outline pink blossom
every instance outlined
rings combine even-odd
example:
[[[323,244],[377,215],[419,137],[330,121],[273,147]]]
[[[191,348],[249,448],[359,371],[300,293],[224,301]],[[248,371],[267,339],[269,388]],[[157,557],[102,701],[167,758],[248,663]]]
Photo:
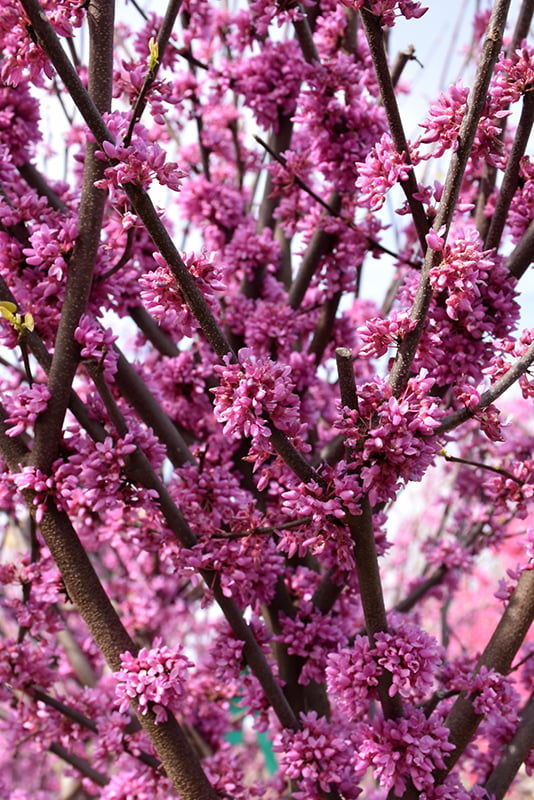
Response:
[[[60,502],[56,492],[56,486],[54,478],[46,475],[40,470],[32,466],[24,466],[20,472],[13,475],[13,480],[16,486],[19,491],[30,490],[32,494],[31,504],[36,507],[35,518],[38,523],[42,521],[47,502],[50,498],[58,502]]]
[[[146,714],[150,707],[155,713],[157,722],[164,722],[167,718],[166,706],[174,707],[184,694],[187,677],[187,671],[192,665],[190,661],[180,653],[156,641],[151,649],[142,648],[136,656],[128,652],[121,654],[122,668],[115,674],[117,698],[120,702],[119,711],[126,711],[132,699],[138,703],[141,713]]]
[[[267,416],[283,431],[291,436],[297,436],[300,430],[298,397],[293,390],[290,367],[277,364],[267,357],[255,358],[251,350],[243,349],[238,353],[239,363],[235,364],[226,356],[224,366],[217,366],[216,371],[220,376],[220,385],[213,390],[215,397],[215,415],[219,421],[225,423],[223,432],[234,435],[270,437],[270,432],[266,418]]]
[[[100,326],[97,321],[88,314],[84,314],[81,318],[75,332],[76,341],[81,345],[80,355],[82,359],[86,359],[97,363],[102,370],[107,380],[112,382],[117,368],[118,353],[114,349],[113,345],[117,338],[109,328],[105,329]]]
[[[393,27],[398,16],[403,16],[407,19],[416,18],[420,18],[428,9],[421,6],[421,2],[414,2],[414,0],[371,0],[370,5],[370,11],[380,19],[380,24],[384,27]],[[364,0],[341,0],[342,3],[348,7],[356,10],[361,9],[364,5]]]
[[[400,181],[406,181],[411,167],[406,162],[406,154],[396,152],[389,134],[383,134],[380,140],[371,150],[365,161],[357,164],[358,176],[356,183],[356,187],[361,190],[358,201],[359,205],[365,206],[371,210],[376,211],[382,207],[385,201],[385,196],[390,188]]]
[[[444,242],[443,235],[444,229],[442,228],[439,233],[432,229],[425,237],[428,247],[436,251],[441,252],[444,246]]]
[[[455,748],[448,740],[448,730],[439,718],[427,719],[421,709],[411,708],[406,716],[399,719],[381,720],[367,729],[367,735],[358,752],[358,760],[362,766],[372,766],[376,778],[380,785],[387,790],[393,790],[397,796],[401,796],[406,789],[408,781],[412,782],[416,789],[420,791],[431,792],[434,784],[433,770],[445,767],[444,757]]]
[[[39,415],[46,410],[48,401],[50,398],[50,393],[46,384],[35,383],[30,387],[24,388],[18,391],[13,397],[10,406],[10,415],[5,421],[10,427],[6,431],[8,436],[17,436],[28,426],[33,425]]]
[[[278,755],[282,772],[286,777],[297,782],[298,790],[295,796],[298,800],[309,798],[315,800],[321,796],[319,789],[326,792],[335,787],[351,800],[359,795],[361,791],[355,784],[347,765],[346,753],[354,747],[350,738],[337,734],[335,727],[323,717],[319,717],[314,711],[302,716],[303,729],[296,732],[285,730],[275,741],[273,748]]]
[[[154,178],[162,185],[166,186],[173,191],[179,191],[184,173],[178,167],[176,163],[167,161],[165,150],[156,142],[151,141],[149,134],[145,127],[139,123],[135,125],[131,144],[126,145],[119,143],[120,137],[126,134],[128,120],[126,116],[117,112],[111,115],[105,115],[109,129],[117,138],[118,142],[104,141],[101,149],[95,154],[103,160],[110,161],[112,165],[105,169],[104,178],[97,182],[98,188],[107,189],[116,189],[126,183],[140,183],[145,189],[150,186]]]

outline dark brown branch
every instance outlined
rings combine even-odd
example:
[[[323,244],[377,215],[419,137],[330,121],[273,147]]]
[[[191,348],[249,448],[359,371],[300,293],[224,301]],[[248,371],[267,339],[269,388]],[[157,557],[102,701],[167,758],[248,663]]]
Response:
[[[289,290],[288,301],[291,308],[296,309],[300,306],[312,279],[318,267],[321,258],[330,251],[337,238],[337,234],[328,232],[319,226],[313,234],[297,274]],[[337,215],[341,206],[341,198],[338,192],[334,191],[329,198],[328,206],[334,208]]]
[[[374,646],[375,636],[378,632],[387,631],[387,620],[377,555],[371,507],[367,495],[363,495],[361,501],[361,514],[357,516],[347,513],[347,520],[353,543],[355,562],[366,628],[371,647]],[[337,348],[336,359],[339,377],[341,399],[343,406],[353,409],[358,409],[358,401],[355,383],[352,351],[346,348]],[[378,690],[383,711],[385,718],[402,717],[403,710],[400,695],[390,696],[389,691],[392,685],[392,674],[384,669],[379,679]]]
[[[523,236],[512,252],[508,257],[506,261],[506,265],[512,276],[519,280],[524,274],[530,265],[534,260],[534,219],[529,225]]]
[[[469,93],[466,112],[461,124],[456,149],[452,154],[440,204],[432,228],[439,233],[443,227],[448,231],[459,194],[462,181],[483,109],[486,102],[488,89],[495,64],[501,49],[503,33],[511,0],[497,0],[493,8],[473,86]],[[406,335],[401,342],[389,377],[389,381],[396,396],[401,394],[410,376],[410,371],[424,327],[433,294],[428,277],[431,269],[441,262],[441,253],[428,248],[416,295],[411,312],[411,319],[417,322],[415,328]]]
[[[512,148],[509,154],[496,205],[492,215],[487,235],[484,242],[485,249],[498,249],[506,223],[511,202],[519,183],[519,175],[520,161],[524,154],[528,144],[534,120],[534,88],[524,94],[521,113]]]
[[[293,21],[293,26],[304,57],[307,63],[319,62],[320,60],[313,38],[312,29],[307,15],[304,15]],[[300,10],[303,11],[302,5]]]
[[[49,751],[60,758],[74,768],[82,775],[90,780],[98,786],[103,787],[108,784],[110,780],[108,776],[93,768],[87,760],[80,756],[70,752],[62,745],[58,743],[51,743],[48,748]]]
[[[509,671],[514,658],[522,643],[534,619],[534,570],[526,570],[521,575],[507,607],[477,665],[476,669],[477,673],[483,665],[504,675]],[[437,783],[441,782],[455,764],[474,734],[482,718],[473,708],[473,699],[461,694],[453,706],[444,723],[450,731],[449,740],[455,745],[455,749],[447,758],[447,767],[436,775]]]
[[[495,166],[485,163],[477,197],[476,218],[476,226],[483,240],[485,240],[492,220],[486,216],[485,211],[487,202],[496,185],[497,171]],[[507,49],[507,56],[510,56],[528,35],[534,11],[534,0],[523,0],[511,39]],[[498,124],[500,130],[498,139],[504,147],[504,135],[507,124],[507,117],[503,117]]]
[[[342,291],[338,291],[331,297],[327,298],[322,307],[320,315],[314,332],[313,337],[308,349],[309,353],[315,356],[316,363],[319,363],[329,342],[336,315],[342,295]]]
[[[177,357],[180,351],[175,343],[157,323],[144,306],[134,306],[129,309],[129,314],[140,330],[147,339],[161,355],[171,358]]]
[[[95,642],[112,671],[118,671],[121,666],[120,654],[127,651],[135,654],[137,650],[106,593],[87,554],[66,514],[58,509],[50,498],[44,506],[40,527],[41,533],[60,572],[68,595],[77,607]],[[139,721],[151,740],[169,778],[185,800],[216,800],[216,795],[207,779],[193,750],[183,730],[170,714],[166,722],[157,724],[153,712],[149,709],[147,714],[138,714]],[[18,437],[9,437],[6,433],[6,412],[0,408],[0,451],[11,472],[19,472],[21,464],[25,463],[28,453]],[[28,489],[22,492],[32,516],[36,511],[33,491]]]
[[[185,441],[172,421],[163,410],[152,394],[143,380],[121,352],[118,347],[114,347],[119,354],[115,379],[120,392],[136,411],[146,424],[151,427],[161,443],[165,445],[168,457],[175,467],[182,466],[185,462],[196,463]]]
[[[497,800],[503,799],[519,769],[529,755],[534,746],[534,694],[532,694],[522,711],[519,725],[512,739],[507,746],[499,761],[496,765],[484,786],[488,795]]]
[[[277,227],[277,222],[275,218],[275,213],[280,201],[280,196],[273,194],[273,175],[268,171],[266,178],[257,223],[257,229],[259,233],[266,228],[275,231]],[[283,158],[282,153],[290,148],[293,129],[293,124],[290,117],[286,115],[278,114],[278,130],[272,134],[270,147],[256,136],[255,137],[269,153],[273,157],[277,160]],[[243,280],[242,293],[248,297],[258,297],[261,293],[265,271],[265,264],[257,267],[254,275],[250,278],[245,276]]]
[[[406,65],[410,61],[415,61],[421,67],[423,67],[415,55],[415,49],[413,45],[410,45],[404,50],[399,51],[391,70],[391,82],[394,88],[396,87]]]
[[[511,55],[520,45],[522,41],[528,37],[534,13],[534,0],[523,0],[518,15],[507,53],[507,55]]]
[[[51,207],[59,211],[64,212],[67,208],[65,204],[49,185],[45,179],[37,169],[30,162],[26,162],[18,167],[18,171],[27,184],[37,192],[41,196],[46,198]]]
[[[441,583],[448,571],[447,567],[442,565],[420,583],[404,598],[395,605],[394,609],[400,613],[408,613],[425,595],[430,590]]]
[[[30,693],[33,698],[54,709],[68,719],[93,733],[98,734],[98,726],[94,721],[76,709],[58,700],[36,686]],[[154,756],[147,752],[136,748],[135,758],[136,758],[154,769],[160,768],[161,764]],[[140,730],[140,726],[136,718],[132,716],[132,721],[126,730],[127,733],[131,733],[133,729]],[[126,751],[128,752],[125,741],[123,741]]]
[[[64,417],[68,406],[72,383],[79,360],[79,346],[75,339],[74,333],[89,300],[95,264],[99,245],[106,194],[93,184],[103,176],[105,164],[94,156],[99,144],[87,142],[85,151],[83,184],[78,221],[77,237],[69,263],[65,293],[49,376],[48,387],[51,395],[46,409],[35,422],[35,440],[31,458],[33,464],[47,474],[57,454]],[[112,90],[113,56],[114,5],[106,0],[90,0],[87,11],[90,39],[88,93],[100,113],[110,110]]]

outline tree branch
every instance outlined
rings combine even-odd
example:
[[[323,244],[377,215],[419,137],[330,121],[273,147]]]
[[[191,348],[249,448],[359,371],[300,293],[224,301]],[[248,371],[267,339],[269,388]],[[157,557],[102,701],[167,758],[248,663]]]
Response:
[[[512,365],[508,371],[487,390],[483,393],[479,402],[474,409],[465,408],[454,412],[443,419],[440,424],[432,434],[438,436],[456,427],[476,415],[477,413],[490,405],[518,380],[522,375],[526,373],[531,365],[534,361],[534,343],[532,343],[521,357]]]
[[[94,156],[98,143],[87,142],[85,151],[83,184],[78,223],[77,237],[69,264],[65,293],[48,381],[50,396],[47,408],[36,421],[34,446],[31,458],[32,463],[46,474],[50,471],[51,465],[57,455],[65,413],[68,406],[72,383],[79,360],[79,346],[73,334],[89,300],[94,270],[100,239],[106,193],[93,185],[103,176],[105,164]],[[90,33],[89,86],[88,92],[99,112],[109,111],[111,105],[113,60],[114,4],[106,0],[90,0],[87,12]]]
[[[182,4],[182,0],[169,0],[165,14],[157,38],[157,55],[153,67],[149,69],[132,111],[129,126],[123,141],[124,146],[129,146],[135,125],[140,119],[146,106],[148,95],[153,84],[156,79],[163,57],[164,52],[168,45],[176,19]]]
[[[519,725],[514,736],[505,749],[499,761],[495,766],[491,774],[484,785],[487,795],[497,800],[503,799],[519,769],[529,755],[534,746],[534,694],[531,695],[522,711]]]
[[[534,88],[524,94],[521,113],[512,148],[508,158],[497,201],[491,220],[488,232],[484,242],[484,249],[498,249],[506,222],[511,202],[519,183],[519,173],[520,161],[524,154],[528,144],[534,120]]]
[[[525,570],[521,574],[517,585],[498,625],[477,664],[476,673],[484,666],[503,674],[508,672],[515,656],[525,637],[534,618],[534,570]],[[449,740],[455,745],[455,750],[445,759],[447,763],[446,769],[436,772],[436,783],[441,783],[460,757],[474,734],[483,717],[473,710],[473,700],[463,693],[459,696],[443,724],[450,730]]]
[[[374,647],[375,636],[378,632],[387,631],[387,620],[380,576],[371,509],[368,497],[365,493],[361,500],[362,513],[358,516],[347,513],[347,521],[352,539],[359,586],[367,633],[371,647]],[[358,409],[358,400],[355,384],[352,352],[347,348],[338,348],[335,353],[339,376],[341,399],[343,406],[353,409]],[[384,715],[387,719],[403,715],[402,703],[399,695],[390,696],[389,691],[392,685],[392,674],[384,669],[379,678],[378,691]]]
[[[529,225],[523,236],[512,252],[508,257],[506,261],[506,265],[512,276],[519,280],[523,275],[534,260],[534,220],[532,220]]]
[[[367,8],[363,7],[360,12],[363,25],[368,42],[380,90],[382,103],[384,107],[392,139],[395,149],[399,154],[404,154],[407,165],[412,164],[408,145],[397,102],[384,44],[384,33],[378,17]],[[414,171],[412,166],[407,181],[399,181],[408,201],[423,254],[427,248],[425,237],[430,228],[422,202],[414,197],[418,190],[418,186]]]
[[[219,573],[200,569],[200,574],[209,588],[236,636],[244,643],[244,653],[248,664],[260,683],[275,713],[284,727],[298,730],[299,724],[254,635],[234,600],[224,595],[221,586]],[[190,549],[197,543],[198,539],[143,452],[139,448],[126,458],[126,470],[128,477],[146,488],[156,491],[161,511],[169,527],[183,547]],[[128,432],[127,424],[111,393],[102,375],[95,371],[92,377],[120,436],[124,436]]]
[[[51,499],[46,502],[40,524],[41,533],[60,572],[69,596],[76,605],[94,640],[112,671],[118,671],[121,667],[120,654],[128,651],[135,655],[138,650],[124,627],[101,583],[87,554],[66,514],[58,509]],[[182,729],[169,713],[167,721],[157,724],[154,714],[149,708],[146,714],[138,713],[139,722],[149,737],[169,778],[184,800],[216,800],[217,796],[203,772],[199,761]],[[27,457],[28,452],[18,437],[9,437],[6,433],[6,412],[0,406],[0,452],[8,465],[11,472],[17,473]],[[22,492],[31,513],[35,515],[34,492],[28,489]]]
[[[466,112],[461,124],[456,148],[452,154],[441,199],[433,225],[433,230],[437,232],[444,226],[446,233],[449,229],[478,125],[486,100],[493,69],[501,49],[504,28],[511,0],[496,0],[487,29],[481,57],[477,70],[473,87],[469,93]],[[441,262],[441,253],[428,248],[410,316],[416,323],[415,328],[405,335],[399,347],[389,378],[395,396],[399,396],[405,387],[410,375],[410,371],[424,327],[433,294],[428,277],[430,270]],[[365,13],[364,20],[369,16]]]

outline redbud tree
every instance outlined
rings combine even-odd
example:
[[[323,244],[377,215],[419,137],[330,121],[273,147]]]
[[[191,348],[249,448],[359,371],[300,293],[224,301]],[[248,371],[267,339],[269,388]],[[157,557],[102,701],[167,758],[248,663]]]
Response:
[[[532,419],[534,332],[524,328],[523,283],[534,254],[534,166],[527,149],[534,113],[534,49],[527,41],[534,3],[499,0],[479,7],[472,26],[465,77],[442,91],[417,122],[403,120],[401,101],[421,65],[409,44],[395,57],[391,30],[400,17],[408,37],[426,10],[411,0],[254,0],[250,3],[171,0],[155,14],[133,2],[115,9],[112,0],[2,0],[0,79],[0,455],[0,797],[21,800],[156,800],[277,799],[312,800],[473,800],[528,796],[528,773],[534,766],[534,646],[527,636],[534,613],[534,427]]]

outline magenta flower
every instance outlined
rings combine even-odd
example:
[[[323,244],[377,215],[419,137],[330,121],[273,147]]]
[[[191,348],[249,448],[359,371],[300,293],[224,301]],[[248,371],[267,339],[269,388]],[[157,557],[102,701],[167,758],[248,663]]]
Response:
[[[371,150],[365,161],[357,164],[358,176],[356,182],[356,186],[361,192],[358,198],[358,204],[376,212],[383,206],[387,192],[399,181],[406,181],[411,167],[406,162],[406,154],[397,152],[394,148],[393,143],[389,134],[383,134],[380,140]]]
[[[132,699],[137,703],[142,714],[146,714],[149,708],[155,712],[157,722],[164,722],[167,718],[166,707],[175,707],[177,702],[184,696],[187,679],[187,671],[193,664],[180,653],[156,642],[152,649],[142,648],[136,656],[128,652],[121,654],[122,668],[115,674],[116,686],[116,697],[120,702],[119,711],[126,712]]]
[[[406,790],[407,782],[411,781],[417,790],[429,792],[431,798],[434,784],[433,770],[445,767],[444,757],[455,748],[448,740],[448,730],[439,718],[427,719],[422,710],[411,708],[405,717],[393,720],[379,720],[372,726],[368,726],[364,740],[358,752],[358,761],[361,766],[371,766],[378,782],[385,790],[392,790],[399,798]]]
[[[292,382],[290,367],[277,363],[266,357],[256,358],[250,349],[241,349],[238,355],[239,363],[234,364],[229,357],[225,357],[225,366],[216,366],[215,370],[220,375],[220,385],[212,390],[215,396],[215,415],[219,422],[224,423],[224,432],[234,436],[247,436],[269,438],[270,434],[267,417],[271,419],[279,429],[293,437],[300,433],[299,410],[300,403]]]
[[[46,384],[35,383],[30,387],[26,387],[18,390],[16,394],[14,393],[9,404],[10,411],[9,416],[5,421],[10,427],[6,431],[7,435],[13,437],[18,435],[29,426],[32,426],[37,418],[47,407],[48,400],[50,399],[50,393]]]

